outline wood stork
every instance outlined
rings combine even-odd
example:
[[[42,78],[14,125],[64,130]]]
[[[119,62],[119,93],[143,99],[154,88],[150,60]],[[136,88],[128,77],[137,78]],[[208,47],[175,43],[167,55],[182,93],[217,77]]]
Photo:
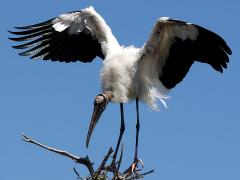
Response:
[[[138,143],[138,135],[140,126],[139,121],[139,114],[138,101],[142,101],[154,110],[158,110],[158,102],[161,101],[166,107],[165,100],[170,89],[174,88],[186,75],[194,61],[196,61],[209,64],[214,69],[222,73],[224,68],[226,68],[229,61],[228,55],[231,55],[231,50],[223,39],[215,33],[197,25],[165,17],[159,18],[155,24],[148,40],[142,47],[138,48],[131,46],[125,47],[120,45],[112,33],[110,28],[99,14],[95,11],[93,7],[89,7],[80,11],[76,11],[60,15],[60,16],[38,24],[22,27],[15,27],[20,30],[16,32],[9,31],[10,33],[23,36],[9,39],[20,42],[25,41],[29,42],[12,47],[18,49],[30,48],[25,51],[20,53],[21,56],[31,56],[32,59],[39,59],[63,62],[67,63],[79,61],[85,63],[92,62],[97,56],[104,60],[102,69],[101,70],[102,94],[96,97],[94,109],[87,138],[86,145],[88,146],[92,132],[106,106],[109,101],[120,103],[121,121],[120,133],[114,155],[115,160],[125,127],[124,120],[123,103],[136,99],[137,122],[136,131],[135,155],[133,166],[139,162],[137,155]]]

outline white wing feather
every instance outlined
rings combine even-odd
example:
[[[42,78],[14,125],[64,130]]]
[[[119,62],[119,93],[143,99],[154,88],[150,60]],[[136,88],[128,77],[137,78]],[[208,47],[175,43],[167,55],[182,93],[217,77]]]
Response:
[[[112,50],[120,49],[119,48],[120,46],[118,42],[112,33],[111,29],[110,28],[106,23],[102,17],[95,11],[93,7],[89,7],[85,9],[84,9],[80,12],[75,12],[61,15],[53,21],[53,27],[56,31],[61,32],[65,30],[66,28],[70,27],[68,31],[70,35],[73,34],[77,34],[81,32],[86,28],[90,31],[92,36],[96,37],[96,38],[101,45],[102,47],[103,54],[106,56],[110,54]]]
[[[151,64],[153,63],[157,69],[159,75],[161,74],[161,70],[167,58],[168,58],[170,49],[175,40],[175,38],[179,38],[183,40],[183,41],[187,39],[188,38],[195,41],[198,35],[198,30],[195,26],[190,24],[191,23],[178,23],[170,21],[169,22],[170,18],[164,17],[163,18],[159,18],[155,25],[154,26],[149,39],[145,45],[144,48],[145,54],[146,52],[145,56],[148,60],[151,59],[149,63]]]

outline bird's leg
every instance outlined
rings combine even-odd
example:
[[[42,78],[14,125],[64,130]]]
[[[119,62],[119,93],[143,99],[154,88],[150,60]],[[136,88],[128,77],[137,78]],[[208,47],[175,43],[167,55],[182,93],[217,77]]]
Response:
[[[120,133],[118,139],[117,144],[113,157],[112,166],[113,166],[117,165],[114,163],[116,163],[116,159],[120,144],[123,134],[125,130],[124,114],[123,103],[120,103],[120,106],[121,120]]]
[[[138,164],[139,162],[142,166],[143,168],[143,163],[141,159],[138,158],[138,140],[140,127],[139,112],[139,107],[138,98],[136,98],[136,108],[137,116],[136,131],[136,136],[135,149],[135,153],[134,160],[130,167],[124,172],[127,173],[131,173],[137,170]]]
[[[102,113],[105,109],[109,101],[111,101],[112,97],[113,97],[112,92],[113,91],[107,91],[103,93],[98,95],[95,99],[94,102],[94,107],[90,124],[86,141],[86,147],[88,147],[91,136],[94,129],[98,121],[99,120]]]
[[[138,98],[136,98],[136,106],[137,116],[136,131],[136,138],[135,149],[135,153],[134,162],[138,161],[138,141],[140,126],[139,113],[139,109]]]

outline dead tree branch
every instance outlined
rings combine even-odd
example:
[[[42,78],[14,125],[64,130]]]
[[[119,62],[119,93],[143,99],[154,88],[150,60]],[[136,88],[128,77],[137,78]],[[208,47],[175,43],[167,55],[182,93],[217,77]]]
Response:
[[[69,158],[75,162],[82,165],[86,166],[90,174],[91,175],[86,178],[82,178],[75,168],[74,169],[75,174],[76,174],[78,179],[93,180],[104,180],[108,179],[117,180],[134,180],[142,178],[146,175],[154,172],[153,171],[152,169],[151,171],[144,173],[140,173],[142,169],[132,172],[126,171],[123,171],[123,173],[119,172],[119,169],[122,162],[123,152],[123,145],[122,148],[121,153],[118,161],[113,163],[111,162],[109,166],[107,163],[113,152],[112,146],[109,150],[99,166],[96,171],[94,170],[93,165],[88,156],[87,156],[83,158],[73,155],[66,151],[50,147],[40,143],[26,135],[27,134],[22,134],[23,138],[24,141],[30,143],[47,150],[55,153]],[[112,176],[109,176],[108,173],[112,173]]]
[[[35,144],[36,145],[42,148],[53,152],[58,154],[62,155],[71,159],[77,163],[85,165],[88,169],[89,173],[90,173],[92,177],[94,172],[94,171],[91,161],[90,161],[88,156],[87,156],[83,158],[76,156],[71,154],[66,151],[56,149],[42,144],[34,140],[25,134],[23,132],[22,137],[23,135],[23,140],[29,143]]]

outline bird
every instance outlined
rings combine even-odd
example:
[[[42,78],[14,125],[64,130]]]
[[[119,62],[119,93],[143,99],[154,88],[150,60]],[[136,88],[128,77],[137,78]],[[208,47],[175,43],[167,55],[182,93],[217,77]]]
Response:
[[[120,104],[121,123],[119,136],[113,158],[115,161],[125,128],[124,111],[124,104],[131,101],[136,101],[136,130],[135,153],[132,165],[132,169],[136,168],[137,163],[141,162],[138,156],[138,136],[140,127],[139,112],[139,101],[144,103],[154,110],[159,110],[159,101],[165,106],[169,91],[182,81],[189,71],[190,68],[194,62],[201,62],[209,65],[215,70],[221,73],[226,68],[229,61],[229,57],[232,53],[224,39],[217,34],[201,26],[183,21],[167,17],[160,17],[155,23],[148,39],[141,47],[127,46],[120,45],[118,41],[101,15],[91,6],[79,11],[74,11],[60,15],[56,17],[40,23],[32,25],[19,27],[14,28],[18,30],[8,32],[17,36],[8,38],[11,40],[25,43],[11,47],[18,49],[26,49],[18,54],[22,56],[29,56],[33,59],[38,59],[62,62],[68,63],[73,62],[91,63],[97,56],[103,60],[103,64],[100,72],[102,91],[94,100],[94,108],[87,136],[86,145],[88,147],[91,135],[102,113],[109,102],[115,102]]]

